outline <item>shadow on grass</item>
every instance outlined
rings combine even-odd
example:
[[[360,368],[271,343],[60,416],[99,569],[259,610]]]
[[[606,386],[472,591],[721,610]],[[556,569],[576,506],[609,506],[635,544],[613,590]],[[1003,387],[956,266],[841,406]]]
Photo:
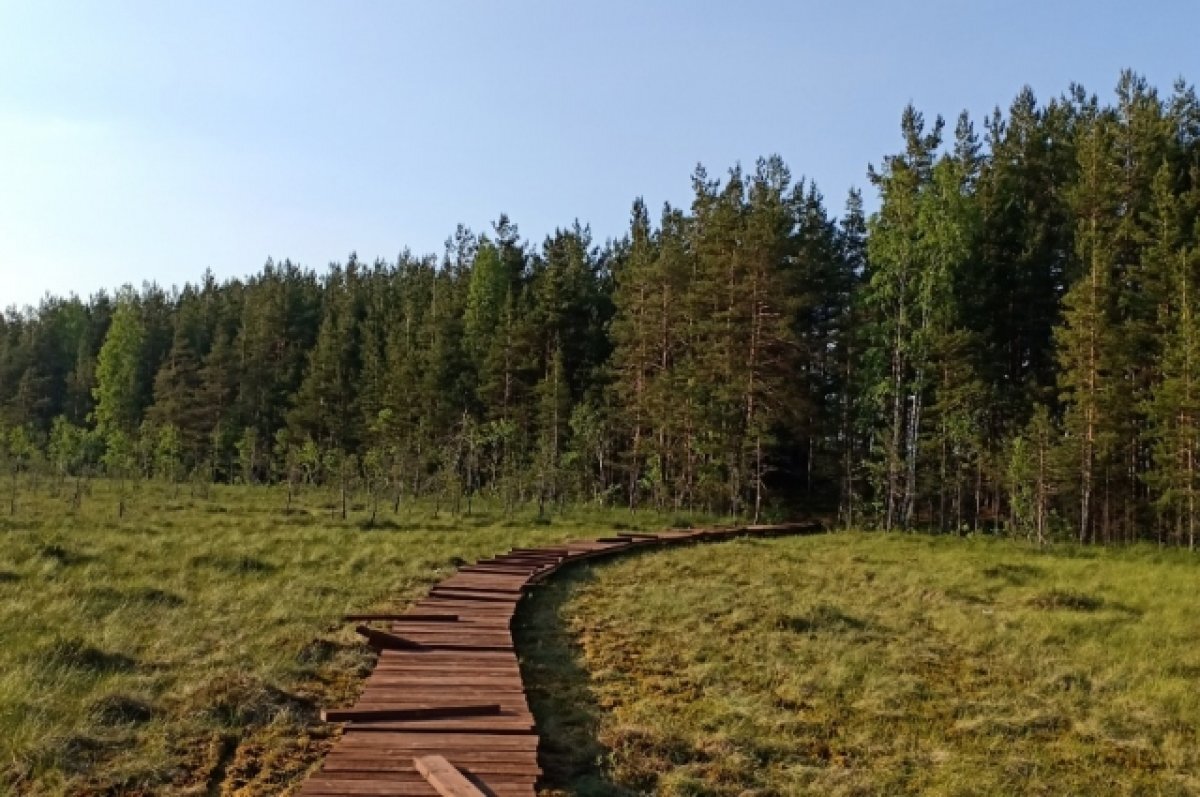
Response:
[[[249,556],[233,556],[214,554],[204,554],[191,557],[189,567],[207,567],[230,574],[272,573],[277,570],[278,566],[261,558]]]
[[[601,711],[591,687],[581,648],[562,621],[562,609],[575,592],[595,578],[593,567],[583,563],[567,568],[528,595],[520,604],[514,625],[514,635],[527,695],[540,737],[539,762],[543,772],[540,788],[555,794],[577,795],[581,797],[621,797],[632,793],[614,783],[607,777],[604,766],[611,752],[597,740]]]
[[[1025,585],[1044,576],[1043,569],[1030,564],[1021,564],[1001,563],[994,566],[984,568],[981,572],[986,578],[999,579],[1014,585]]]
[[[90,562],[94,560],[94,556],[73,551],[56,543],[39,545],[37,553],[43,558],[64,567]]]
[[[57,638],[38,651],[36,655],[42,663],[69,670],[97,674],[106,674],[132,671],[138,667],[138,660],[121,652],[109,652],[93,646],[79,638]]]
[[[777,626],[782,630],[786,630],[796,633],[812,634],[821,632],[860,631],[873,630],[873,626],[866,621],[846,613],[836,606],[826,603],[818,603],[806,615],[781,617],[777,621]]]

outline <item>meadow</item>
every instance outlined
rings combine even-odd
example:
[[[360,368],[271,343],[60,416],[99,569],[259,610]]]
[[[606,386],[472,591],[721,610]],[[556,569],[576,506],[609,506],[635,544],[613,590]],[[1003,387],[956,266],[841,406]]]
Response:
[[[1195,597],[1200,565],[1192,553],[1154,548],[1035,547],[1002,539],[840,532],[800,538],[748,540],[644,553],[567,570],[534,593],[517,615],[518,649],[543,738],[544,794],[589,797],[647,794],[670,796],[1120,794],[1182,795],[1200,793],[1200,694]],[[545,517],[478,504],[470,515],[454,515],[422,503],[385,511],[370,525],[368,507],[354,503],[345,521],[334,493],[302,491],[288,512],[283,489],[139,485],[119,519],[115,487],[98,481],[75,511],[66,494],[21,494],[14,513],[0,520],[0,793],[38,795],[271,795],[287,793],[320,759],[337,730],[319,721],[319,708],[348,704],[373,664],[372,654],[340,619],[347,612],[401,608],[458,565],[512,547],[684,523],[690,519],[620,510],[571,509]]]
[[[519,619],[532,705],[542,729],[549,793],[594,796],[649,794],[682,797],[817,795],[1188,795],[1200,793],[1200,647],[1197,643],[1197,587],[1200,559],[1178,550],[1056,547],[1041,550],[1006,540],[833,532],[817,536],[666,550],[576,569],[544,588]]]
[[[69,489],[52,496],[45,486],[19,494],[14,514],[0,517],[0,795],[276,795],[284,792],[318,761],[334,730],[319,721],[319,708],[348,703],[374,661],[370,651],[339,618],[346,612],[400,608],[461,563],[520,546],[608,533],[614,528],[661,528],[669,517],[615,510],[568,511],[539,519],[532,510],[509,515],[485,505],[458,517],[422,504],[383,512],[372,526],[366,506],[352,506],[348,520],[341,520],[333,493],[302,492],[287,513],[285,491],[264,487],[172,487],[141,482],[132,492],[124,516],[118,519],[115,485],[96,482],[74,512]]]

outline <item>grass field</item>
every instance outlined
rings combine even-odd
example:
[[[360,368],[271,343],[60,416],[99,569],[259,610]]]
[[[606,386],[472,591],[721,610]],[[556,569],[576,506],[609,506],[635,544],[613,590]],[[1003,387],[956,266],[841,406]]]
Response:
[[[485,509],[467,517],[434,516],[429,507],[403,508],[397,516],[386,512],[374,529],[362,528],[360,510],[347,521],[331,519],[332,498],[304,495],[291,514],[284,514],[284,493],[266,488],[217,488],[204,499],[143,484],[124,519],[117,520],[114,492],[100,483],[77,515],[70,512],[67,498],[21,496],[15,515],[0,518],[0,792],[36,795],[279,794],[315,761],[328,743],[329,728],[318,721],[319,707],[347,703],[371,663],[370,653],[338,619],[345,612],[403,606],[459,563],[520,546],[607,533],[615,526],[661,528],[669,518],[618,511],[573,513],[538,522],[530,511],[509,518]]]
[[[653,553],[579,569],[544,588],[519,619],[533,706],[545,736],[549,785],[565,794],[742,795],[1187,795],[1200,793],[1200,559],[1181,551],[1072,549],[1038,550],[999,540],[846,533],[768,541],[746,541]]]
[[[545,745],[548,793],[582,795],[831,795],[1200,794],[1200,626],[1197,622],[1199,560],[1183,551],[1056,548],[1042,552],[1008,541],[872,534],[830,534],[813,537],[727,543],[649,553],[569,571],[539,590],[519,613],[518,643]],[[263,795],[284,793],[328,748],[331,729],[317,720],[320,706],[347,704],[371,665],[371,654],[338,619],[344,612],[403,606],[460,563],[519,545],[598,535],[614,528],[659,528],[682,519],[620,511],[570,512],[549,521],[482,508],[466,518],[409,506],[365,529],[361,509],[347,521],[332,518],[332,496],[307,495],[286,515],[281,491],[220,487],[203,498],[154,486],[140,489],[125,519],[116,519],[115,497],[100,484],[75,514],[65,498],[21,498],[16,515],[0,517],[0,790],[35,795]]]

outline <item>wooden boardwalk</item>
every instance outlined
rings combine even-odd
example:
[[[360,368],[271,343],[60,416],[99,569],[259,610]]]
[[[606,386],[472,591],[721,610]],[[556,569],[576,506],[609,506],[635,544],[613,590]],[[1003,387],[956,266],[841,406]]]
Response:
[[[815,531],[819,525],[810,523],[619,535],[534,549],[521,549],[465,567],[435,586],[426,597],[403,614],[353,616],[347,619],[364,623],[358,629],[381,654],[354,708],[324,712],[328,721],[345,722],[344,733],[317,772],[297,792],[305,797],[479,797],[533,797],[539,775],[537,730],[526,700],[510,626],[523,592],[569,563],[646,547],[728,539],[740,536],[774,536]],[[368,626],[368,622],[387,622],[387,628]]]

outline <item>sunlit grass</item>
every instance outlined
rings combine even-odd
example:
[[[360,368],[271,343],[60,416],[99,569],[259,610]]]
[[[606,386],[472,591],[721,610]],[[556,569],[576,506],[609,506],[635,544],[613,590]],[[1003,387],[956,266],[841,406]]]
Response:
[[[347,702],[371,663],[369,652],[339,620],[342,613],[405,605],[458,565],[509,548],[603,533],[617,526],[659,528],[671,518],[618,511],[575,511],[538,521],[531,510],[508,517],[495,508],[477,507],[472,516],[433,515],[431,506],[403,507],[397,515],[385,510],[374,528],[364,528],[362,507],[346,521],[333,518],[333,497],[304,493],[288,515],[283,491],[264,488],[216,488],[203,498],[162,486],[139,486],[124,518],[118,521],[113,486],[98,484],[74,514],[67,495],[21,494],[16,515],[0,518],[0,790],[25,794],[221,794],[279,794],[318,758],[330,731],[317,720],[320,706]]]
[[[1200,794],[1200,627],[1197,598],[1200,560],[1185,552],[1150,549],[1034,549],[1006,541],[874,534],[831,534],[814,537],[740,542],[651,553],[592,567],[548,586],[525,615],[526,668],[536,685],[532,700],[548,739],[546,759],[552,786],[576,794],[745,795],[997,795]]]

